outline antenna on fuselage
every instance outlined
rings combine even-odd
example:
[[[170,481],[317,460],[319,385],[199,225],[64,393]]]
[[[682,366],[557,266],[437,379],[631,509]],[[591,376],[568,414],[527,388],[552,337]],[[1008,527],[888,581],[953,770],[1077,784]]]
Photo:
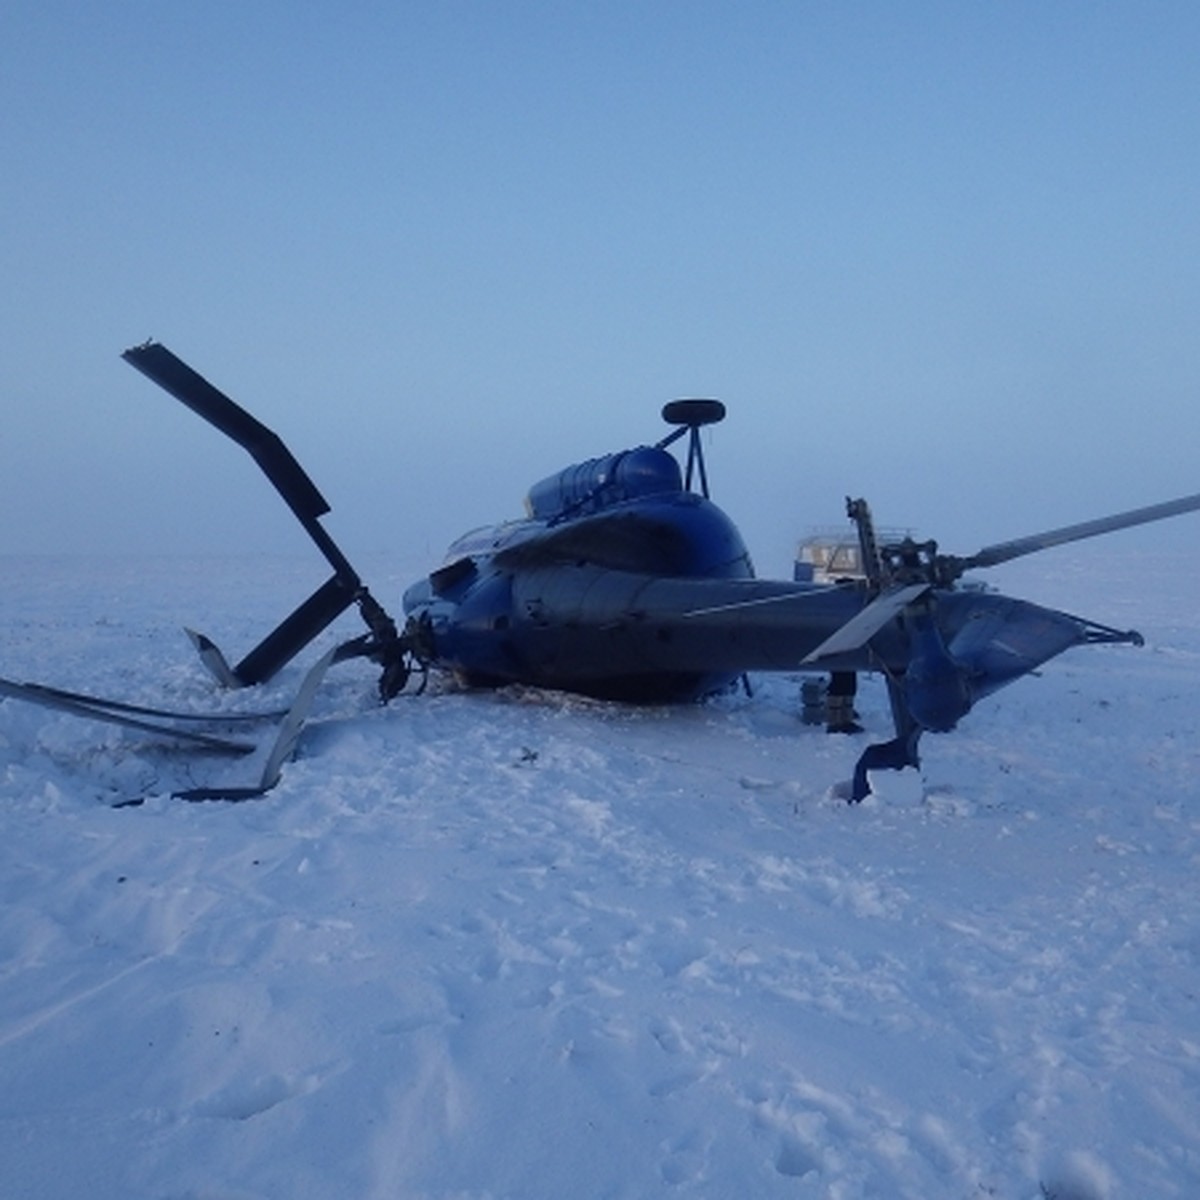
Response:
[[[690,435],[685,476],[685,487],[691,491],[694,472],[699,477],[700,491],[704,498],[709,499],[709,490],[699,430],[703,426],[717,423],[724,419],[726,412],[724,404],[716,399],[681,399],[667,403],[662,410],[662,417],[668,423],[679,427],[657,444],[657,448],[664,449],[686,434]]]

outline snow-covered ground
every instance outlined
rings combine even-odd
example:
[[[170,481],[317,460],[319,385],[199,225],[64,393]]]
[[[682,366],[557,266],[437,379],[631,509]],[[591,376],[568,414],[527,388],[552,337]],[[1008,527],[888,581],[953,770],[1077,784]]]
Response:
[[[799,722],[796,678],[757,678],[755,691],[696,708],[640,710],[527,691],[464,695],[444,686],[376,708],[370,667],[352,663],[332,670],[281,786],[261,802],[191,805],[167,798],[173,787],[254,779],[254,764],[169,749],[132,732],[1,700],[0,712],[0,1196],[50,1200],[277,1200],[693,1196],[1105,1200],[1200,1196],[1200,552],[1187,517],[1173,527],[1181,555],[1144,550],[1132,535],[1041,555],[991,574],[1005,589],[1146,635],[1147,646],[1079,648],[980,706],[954,735],[926,739],[924,781],[889,778],[881,796],[853,809],[835,798],[863,739],[830,737]],[[7,558],[0,593],[0,674],[171,707],[270,707],[289,699],[318,646],[256,694],[217,695],[178,629],[192,623],[238,656],[322,578],[312,562]],[[408,574],[387,563],[357,564],[391,609]],[[883,687],[865,680],[859,702],[873,735],[888,730]]]

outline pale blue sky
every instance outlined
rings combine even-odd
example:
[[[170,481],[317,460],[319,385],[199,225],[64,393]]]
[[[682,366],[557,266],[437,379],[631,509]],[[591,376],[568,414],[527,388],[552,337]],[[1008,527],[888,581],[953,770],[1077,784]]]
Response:
[[[1190,2],[590,3],[8,2],[0,13],[0,405],[0,551],[302,549],[289,515],[243,454],[120,362],[121,349],[155,336],[283,435],[335,508],[327,524],[347,549],[435,555],[464,527],[518,514],[526,486],[565,463],[660,436],[659,406],[678,395],[717,395],[731,415],[709,438],[715,495],[742,525],[760,566],[778,572],[806,526],[840,520],[845,493],[866,494],[882,524],[910,525],[954,551],[1200,489],[1196,449],[1200,415],[1200,6]]]

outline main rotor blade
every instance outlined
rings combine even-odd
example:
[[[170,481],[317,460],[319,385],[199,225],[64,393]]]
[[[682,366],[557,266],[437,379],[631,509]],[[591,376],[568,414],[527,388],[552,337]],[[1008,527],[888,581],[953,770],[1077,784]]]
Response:
[[[235,667],[230,668],[212,643],[203,638],[196,643],[202,659],[222,684],[237,686],[264,682],[353,603],[357,603],[371,631],[395,634],[392,621],[363,586],[360,577],[319,520],[329,509],[328,502],[276,433],[269,429],[161,344],[151,341],[123,352],[123,359],[249,452],[336,572]]]
[[[0,696],[22,700],[74,715],[191,743],[207,749],[224,753],[249,754],[255,749],[255,745],[188,729],[180,729],[169,724],[134,716],[109,703],[75,698],[58,690],[0,678]]]
[[[1200,492],[1186,497],[1076,524],[986,547],[970,557],[958,560],[960,571],[997,565],[1048,548],[1164,519],[1200,509]]]
[[[301,521],[307,524],[328,512],[330,507],[313,482],[278,436],[158,342],[148,342],[123,352],[122,358],[182,403],[247,450]]]

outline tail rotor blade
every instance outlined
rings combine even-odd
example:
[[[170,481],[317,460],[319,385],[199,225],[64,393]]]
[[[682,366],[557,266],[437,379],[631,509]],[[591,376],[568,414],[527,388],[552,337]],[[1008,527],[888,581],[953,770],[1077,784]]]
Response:
[[[837,630],[802,660],[802,665],[816,665],[826,659],[856,650],[865,645],[886,625],[897,617],[912,603],[930,590],[929,583],[922,582],[897,587],[884,592]]]

